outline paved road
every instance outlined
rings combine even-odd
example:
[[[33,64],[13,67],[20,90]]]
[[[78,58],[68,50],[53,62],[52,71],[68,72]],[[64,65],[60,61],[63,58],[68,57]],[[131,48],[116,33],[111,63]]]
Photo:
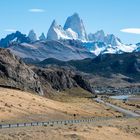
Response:
[[[107,106],[111,107],[120,112],[121,112],[127,116],[128,117],[115,118],[117,117],[106,117],[90,118],[79,120],[68,120],[56,121],[40,122],[23,123],[11,124],[0,124],[0,129],[9,128],[25,127],[32,126],[41,126],[56,125],[72,124],[79,123],[88,122],[86,123],[101,121],[105,120],[120,119],[131,118],[140,117],[140,115],[131,111],[127,110],[112,104],[105,102],[99,98],[96,98],[98,99],[94,99],[98,102],[106,105]]]
[[[132,111],[119,107],[110,103],[104,101],[99,98],[95,99],[97,102],[102,103],[108,106],[113,108],[118,111],[126,115],[126,116],[135,117],[140,117],[140,114],[135,113]]]

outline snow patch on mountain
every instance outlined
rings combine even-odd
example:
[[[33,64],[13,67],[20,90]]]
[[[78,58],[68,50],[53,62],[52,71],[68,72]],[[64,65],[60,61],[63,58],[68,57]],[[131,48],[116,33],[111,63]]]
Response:
[[[70,37],[68,37],[66,33],[62,27],[62,26],[57,24],[56,20],[54,20],[51,25],[48,32],[47,37],[47,39],[52,40],[68,39],[70,39]]]
[[[66,31],[67,36],[72,39],[76,39],[74,40],[78,39],[78,34],[75,32],[70,28],[69,27]]]

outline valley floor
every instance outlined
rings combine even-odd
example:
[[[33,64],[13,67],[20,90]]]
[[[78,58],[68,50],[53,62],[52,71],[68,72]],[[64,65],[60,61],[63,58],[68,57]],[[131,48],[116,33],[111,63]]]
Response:
[[[88,117],[104,117],[119,116],[123,114],[121,114],[113,110],[112,110],[105,106],[97,103],[94,101],[90,99],[82,98],[75,97],[67,97],[67,101],[69,98],[70,102],[69,101],[65,102],[64,101],[62,102],[53,100],[29,93],[23,92],[21,91],[8,89],[0,88],[0,123],[13,123],[39,121],[57,120],[66,119],[76,119]]]
[[[0,140],[47,140],[53,140],[57,139],[62,140],[109,140],[140,140],[140,118],[118,119],[117,117],[123,116],[124,115],[89,98],[72,97],[66,96],[66,93],[63,93],[66,100],[59,98],[59,101],[54,100],[42,97],[29,93],[21,91],[15,90],[10,89],[0,88],[0,124],[10,123],[29,122],[41,121],[58,120],[79,119],[87,117],[114,117],[116,116],[116,119],[110,120],[85,123],[76,124],[56,125],[32,127],[15,128],[7,129],[0,129]],[[77,90],[72,90],[75,92]]]

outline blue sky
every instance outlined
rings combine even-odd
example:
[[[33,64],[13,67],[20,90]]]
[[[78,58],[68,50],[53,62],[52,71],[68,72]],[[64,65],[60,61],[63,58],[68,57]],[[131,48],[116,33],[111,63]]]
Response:
[[[42,31],[46,34],[51,23],[53,19],[56,19],[59,24],[64,25],[66,18],[76,12],[79,13],[80,17],[83,19],[87,32],[95,32],[98,30],[103,29],[107,33],[112,33],[119,37],[124,43],[135,43],[140,42],[140,31],[137,31],[138,34],[126,33],[127,32],[133,32],[130,30],[123,30],[124,32],[119,31],[128,28],[140,28],[140,0],[0,0],[0,38],[5,36],[14,30],[18,30],[24,33],[28,33],[30,29],[34,29],[38,36]]]

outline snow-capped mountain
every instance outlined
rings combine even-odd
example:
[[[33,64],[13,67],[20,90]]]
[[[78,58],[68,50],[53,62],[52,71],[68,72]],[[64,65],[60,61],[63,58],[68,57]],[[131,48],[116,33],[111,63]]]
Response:
[[[38,41],[37,40],[37,36],[35,32],[33,31],[35,30],[30,30],[28,36],[31,41],[32,42]]]
[[[6,48],[10,46],[8,45],[11,45],[13,43],[24,43],[22,42],[30,43],[30,39],[24,34],[20,33],[22,32],[17,31],[14,33],[12,33],[8,35],[4,38],[3,37],[0,41],[0,47]]]
[[[62,26],[57,24],[56,20],[54,20],[51,25],[48,31],[47,38],[47,39],[52,40],[68,39],[70,39],[67,34],[62,27]]]
[[[76,40],[87,41],[88,39],[84,25],[82,20],[79,16],[78,14],[75,14],[70,17],[68,17],[66,23],[65,22],[64,29],[60,24],[59,26],[55,20],[54,20],[51,25],[48,31],[47,38],[47,39],[52,40],[68,39],[72,39]]]
[[[78,60],[88,58],[94,58],[95,56],[95,55],[88,51],[88,49],[83,46],[77,47],[76,45],[72,45],[68,44],[58,41],[51,40],[48,40],[44,41],[37,41],[33,43],[23,43],[14,45],[14,44],[9,47],[8,49],[16,55],[22,58],[35,60],[39,60],[41,61],[48,58],[54,58],[60,60],[66,61],[71,60]]]
[[[7,48],[17,55],[23,58],[28,58],[42,60],[48,58],[54,58],[62,60],[81,59],[94,57],[104,53],[116,54],[136,52],[140,52],[140,43],[139,43],[135,45],[127,45],[123,43],[122,42],[119,38],[112,34],[105,34],[103,30],[100,30],[95,33],[91,33],[87,36],[83,21],[82,20],[79,16],[78,14],[73,14],[72,16],[68,17],[64,26],[64,28],[60,25],[54,20],[51,25],[48,31],[47,38],[43,32],[37,41],[37,36],[33,29],[31,30],[28,35],[28,36],[23,34],[18,31],[9,35],[8,35],[4,38],[0,40],[0,47]]]
[[[120,39],[112,34],[108,34],[110,35],[105,36],[104,42],[107,44],[111,45],[112,46],[121,46],[122,44]]]
[[[112,34],[108,34],[106,35],[103,30],[99,30],[101,31],[97,31],[95,34],[91,34],[91,33],[88,35],[90,43],[85,43],[84,45],[89,48],[89,52],[90,51],[96,55],[108,53],[113,54],[119,54],[129,52],[129,53],[135,51],[137,49],[138,45],[127,45],[123,43],[122,42],[119,38]]]
[[[106,36],[103,30],[99,30],[101,31],[97,31],[96,33],[92,34],[91,32],[88,36],[89,41],[94,42],[103,42],[109,45],[114,46],[118,46],[122,44],[120,39],[113,35],[114,34],[107,34]]]
[[[88,36],[89,41],[96,42],[104,42],[105,38],[105,34],[103,30],[99,30],[101,31],[98,31],[94,34],[90,33]]]
[[[85,41],[89,40],[88,39],[87,35],[83,21],[79,16],[77,13],[73,14],[72,16],[68,17],[64,26],[64,30],[66,30],[70,28],[72,30],[76,33],[78,34],[78,39]]]
[[[75,32],[70,28],[69,28],[65,30],[66,33],[69,38],[72,39],[77,40],[78,38],[78,34]]]

